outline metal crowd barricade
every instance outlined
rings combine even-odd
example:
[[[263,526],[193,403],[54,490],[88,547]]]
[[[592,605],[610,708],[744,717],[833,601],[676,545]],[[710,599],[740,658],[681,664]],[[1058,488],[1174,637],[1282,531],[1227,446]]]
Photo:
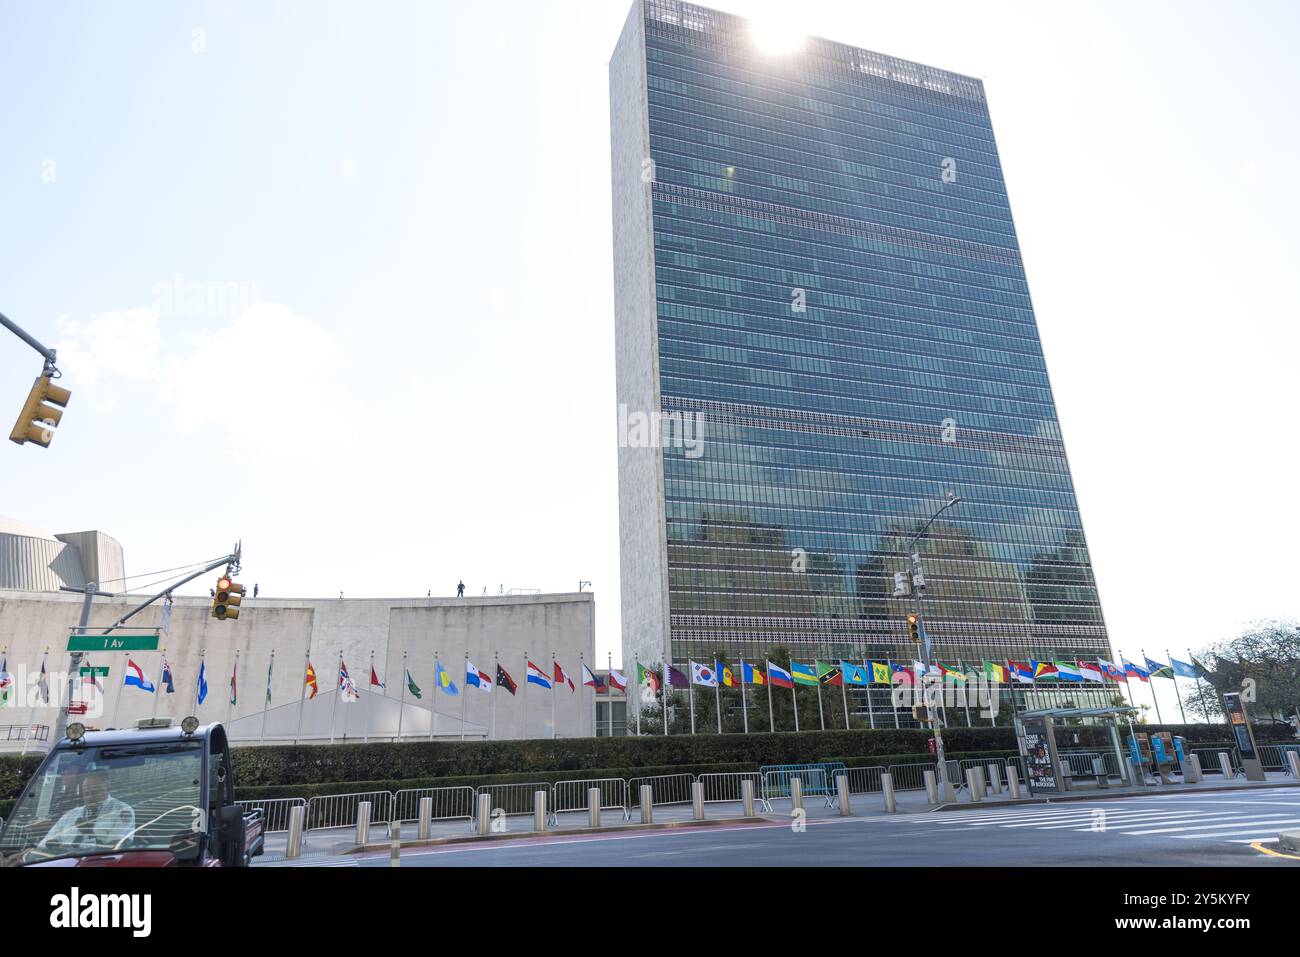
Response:
[[[695,780],[695,775],[688,773],[673,774],[632,778],[627,781],[628,792],[639,796],[641,785],[649,785],[652,790],[652,805],[688,804],[692,802],[692,785]]]
[[[419,822],[420,800],[427,797],[431,799],[432,811],[431,820],[458,820],[463,818],[467,821],[473,821],[475,789],[468,786],[404,789],[394,793],[393,822]]]
[[[588,790],[594,788],[599,789],[601,810],[617,810],[621,812],[625,821],[630,818],[628,799],[629,790],[627,781],[621,778],[604,778],[557,781],[553,784],[549,802],[552,822],[558,813],[563,812],[588,810]]]
[[[1259,750],[1262,769],[1267,771],[1274,770],[1290,773],[1290,769],[1286,759],[1286,752],[1293,752],[1300,753],[1300,744],[1274,744],[1272,745],[1259,745]]]
[[[891,775],[894,791],[909,790],[920,790],[925,789],[924,772],[928,770],[932,771],[936,769],[935,764],[919,764],[892,765],[885,769]],[[948,761],[947,764],[952,765],[958,762]],[[949,780],[953,781],[950,775]]]
[[[1220,774],[1219,754],[1226,752],[1229,756],[1230,763],[1234,777],[1242,772],[1239,755],[1234,745],[1222,747],[1198,748],[1191,751],[1200,758],[1203,774]]]
[[[879,766],[849,768],[844,772],[848,778],[850,794],[876,793],[882,791],[881,776],[887,769]]]
[[[292,808],[296,806],[306,807],[308,802],[303,797],[238,800],[235,802],[246,811],[261,810],[264,824],[264,833],[288,832],[289,820]]]
[[[506,815],[533,814],[535,791],[547,791],[548,808],[553,808],[554,802],[551,784],[546,782],[526,782],[522,783],[486,784],[478,787],[476,793],[492,795],[492,815],[500,811]]]
[[[763,806],[764,810],[770,813],[771,808],[764,795],[763,779],[761,772],[713,772],[700,774],[696,780],[704,786],[704,803],[741,803],[743,799],[742,794],[742,781],[749,780],[753,782],[755,800]]]
[[[385,824],[389,823],[393,802],[393,793],[388,791],[375,791],[333,795],[316,796],[308,800],[305,818],[304,831],[355,826],[358,806],[363,801],[371,802],[370,819],[371,824]]]
[[[835,803],[834,781],[831,773],[843,773],[846,769],[842,762],[796,765],[763,766],[759,770],[763,780],[763,794],[764,804],[770,806],[770,800],[791,797],[791,779],[800,778],[802,794],[806,796],[819,795],[824,798],[827,807],[833,807]]]

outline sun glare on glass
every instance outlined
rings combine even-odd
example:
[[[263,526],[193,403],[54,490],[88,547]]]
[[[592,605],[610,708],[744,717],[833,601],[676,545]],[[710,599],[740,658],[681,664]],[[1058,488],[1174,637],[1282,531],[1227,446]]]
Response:
[[[805,36],[792,27],[790,23],[783,20],[769,19],[752,21],[750,26],[751,38],[756,48],[763,52],[773,54],[787,54],[799,51],[804,46]]]

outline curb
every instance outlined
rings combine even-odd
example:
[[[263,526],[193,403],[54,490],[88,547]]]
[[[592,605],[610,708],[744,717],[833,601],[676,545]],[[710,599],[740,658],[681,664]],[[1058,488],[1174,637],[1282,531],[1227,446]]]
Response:
[[[423,840],[401,840],[401,849],[531,838],[604,833],[665,830],[729,824],[771,823],[768,819],[756,816],[751,817],[717,818],[644,824],[634,823],[596,827],[585,827],[554,829],[543,831],[525,830],[484,835],[473,834],[462,837],[431,838]],[[352,846],[336,853],[345,854],[355,854],[392,849],[392,841],[379,841],[360,846]]]
[[[1293,851],[1300,851],[1300,830],[1292,830],[1279,832],[1278,843],[1282,848]]]
[[[1276,787],[1293,788],[1300,787],[1300,782],[1281,781],[1264,784],[1234,785],[1221,785],[1209,787],[1199,787],[1185,791],[1179,790],[1171,792],[1167,787],[1151,786],[1140,791],[1126,790],[1121,792],[1076,794],[1067,793],[1057,796],[1023,798],[1019,800],[1004,799],[939,805],[930,809],[931,812],[950,811],[961,811],[984,808],[996,808],[1054,804],[1158,795],[1165,796],[1171,793],[1186,794],[1237,792]]]

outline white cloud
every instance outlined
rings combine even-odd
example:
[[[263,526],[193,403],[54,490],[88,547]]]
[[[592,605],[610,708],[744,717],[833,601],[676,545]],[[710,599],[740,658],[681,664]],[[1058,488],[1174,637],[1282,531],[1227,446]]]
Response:
[[[155,380],[158,375],[161,350],[161,339],[157,318],[150,308],[141,308],[122,311],[112,311],[93,316],[89,321],[81,322],[60,317],[57,322],[60,338],[55,345],[61,367],[80,384],[92,387],[100,383],[102,377],[123,379],[136,382]]]

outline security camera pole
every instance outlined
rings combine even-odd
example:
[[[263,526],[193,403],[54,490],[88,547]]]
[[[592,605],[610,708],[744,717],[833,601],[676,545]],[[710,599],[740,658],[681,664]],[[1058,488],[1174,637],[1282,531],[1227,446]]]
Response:
[[[947,500],[909,541],[904,550],[909,562],[911,586],[917,623],[923,637],[921,652],[926,675],[930,672],[931,659],[929,635],[924,630],[922,612],[922,600],[925,581],[921,571],[918,554],[912,550],[936,519],[946,510],[961,501],[959,497],[948,491]],[[941,786],[941,801],[950,802],[955,800],[951,782],[948,780],[942,732],[935,708],[926,703],[926,714],[934,737],[938,775]],[[894,596],[899,597],[906,592],[896,587]]]

